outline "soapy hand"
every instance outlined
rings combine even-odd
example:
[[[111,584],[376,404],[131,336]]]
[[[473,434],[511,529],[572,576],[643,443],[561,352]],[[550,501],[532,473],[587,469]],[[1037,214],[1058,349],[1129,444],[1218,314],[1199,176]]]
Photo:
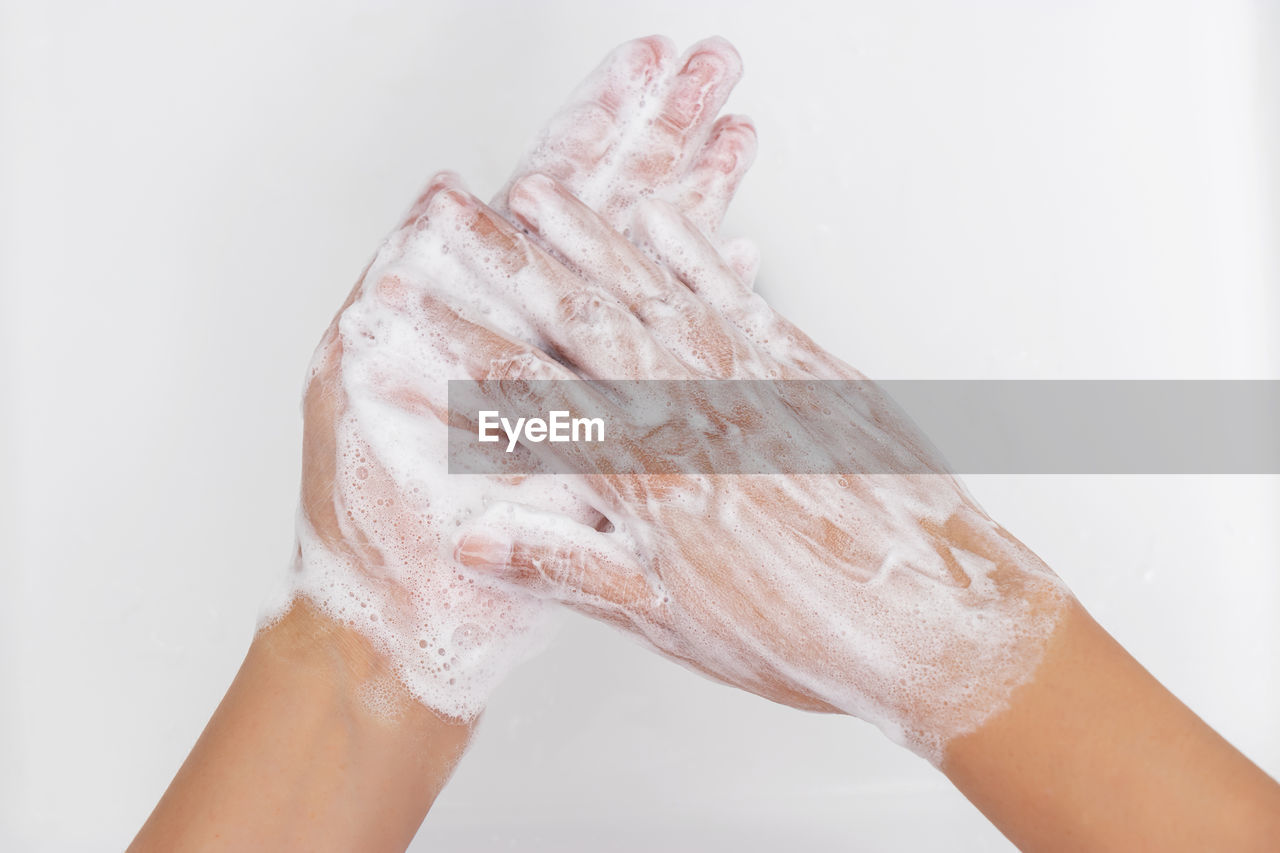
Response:
[[[950,739],[978,728],[1034,670],[1068,593],[1038,558],[991,520],[929,454],[929,444],[869,383],[850,383],[855,390],[844,403],[848,443],[878,457],[884,471],[897,459],[912,461],[902,471],[937,471],[931,474],[706,476],[641,473],[643,464],[581,469],[571,481],[609,524],[587,524],[542,506],[498,500],[461,532],[456,552],[461,562],[622,626],[661,652],[717,679],[794,707],[859,715],[936,762]],[[551,177],[533,175],[516,182],[508,198],[512,213],[564,263],[557,262],[517,232],[471,244],[491,268],[549,296],[530,305],[530,320],[572,372],[480,329],[469,329],[492,352],[508,351],[507,369],[487,376],[512,379],[572,375],[588,379],[861,378],[770,309],[687,217],[667,203],[649,200],[636,207],[631,244]],[[586,383],[570,383],[556,405],[608,410],[608,400],[585,400]],[[484,384],[495,408],[508,410],[520,382]],[[560,464],[577,462],[573,445],[538,444],[535,451]],[[673,399],[673,412],[697,415],[697,399]],[[749,417],[733,424],[750,430]]]
[[[511,240],[512,226],[465,191],[457,177],[443,172],[434,178],[396,231],[385,242],[327,331],[313,359],[305,395],[304,471],[290,599],[304,595],[327,614],[364,634],[414,696],[445,716],[470,720],[508,669],[537,648],[545,621],[543,602],[512,587],[462,570],[452,558],[450,538],[458,525],[482,509],[484,497],[497,497],[543,506],[587,524],[599,519],[563,482],[497,476],[472,481],[448,480],[445,455],[447,379],[486,376],[506,355],[449,332],[436,320],[444,307],[522,341],[543,342],[521,306],[539,294],[484,286],[491,270],[476,266],[476,241]],[[678,59],[669,41],[655,36],[622,45],[583,83],[568,106],[542,135],[515,175],[536,168],[550,170],[604,206],[613,218],[626,216],[643,195],[659,194],[679,204],[712,234],[754,153],[754,132],[747,120],[730,116],[713,121],[741,73],[737,53],[719,38],[702,42]]]
[[[540,139],[491,209],[468,194],[451,174],[438,175],[377,255],[326,333],[313,361],[305,398],[304,471],[292,596],[310,599],[259,634],[222,704],[130,850],[206,848],[211,838],[243,849],[404,849],[460,756],[489,689],[537,641],[546,602],[555,600],[623,628],[687,666],[778,702],[862,716],[933,761],[1022,849],[1273,849],[1280,788],[1168,693],[1090,618],[1039,559],[986,516],[933,456],[928,444],[872,383],[856,380],[817,400],[815,379],[861,379],[750,293],[756,255],[748,243],[715,241],[720,218],[753,153],[754,135],[745,119],[712,121],[738,74],[737,55],[718,39],[703,43],[678,62],[667,40],[629,42],[611,56]],[[789,379],[776,427],[788,435],[813,426],[815,406],[837,427],[817,445],[864,464],[861,475],[640,473],[691,434],[653,431],[600,461],[565,445],[531,443],[492,477],[447,477],[447,433],[477,426],[446,405],[446,379],[479,378],[497,406],[528,399],[529,379]],[[761,424],[751,411],[713,406],[693,381],[668,385],[670,412],[748,438]],[[622,413],[598,382],[556,382],[554,408]],[[561,478],[521,476],[539,467],[580,472]],[[729,441],[720,447],[728,464],[744,452]]]
[[[522,176],[539,173],[553,176],[618,231],[624,231],[638,202],[651,196],[675,202],[708,236],[716,233],[739,182],[755,155],[755,130],[747,118],[729,114],[711,123],[741,75],[742,63],[734,47],[716,36],[695,44],[683,57],[677,58],[670,40],[655,36],[624,43],[575,91],[564,108],[539,135],[491,206],[505,214],[508,189]]]

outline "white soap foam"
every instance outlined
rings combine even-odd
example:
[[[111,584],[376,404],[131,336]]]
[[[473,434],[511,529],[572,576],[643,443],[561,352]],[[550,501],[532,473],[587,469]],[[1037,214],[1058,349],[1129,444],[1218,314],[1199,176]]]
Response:
[[[1006,706],[1012,689],[1032,676],[1069,594],[1042,562],[1012,543],[943,476],[867,475],[842,488],[833,476],[741,475],[690,479],[684,487],[665,477],[660,495],[635,480],[613,490],[629,498],[610,514],[614,537],[648,574],[659,609],[636,608],[629,611],[639,633],[658,649],[724,681],[788,704],[845,712],[875,724],[889,736],[937,764],[950,739],[972,731]]]
[[[452,557],[451,540],[457,528],[498,498],[540,506],[585,523],[598,523],[599,516],[582,498],[583,490],[572,481],[447,475],[447,379],[475,378],[474,340],[442,328],[438,316],[422,306],[428,293],[467,319],[533,344],[546,344],[528,315],[554,316],[555,297],[506,271],[506,261],[469,230],[475,213],[450,190],[438,193],[432,206],[389,237],[315,357],[308,382],[321,382],[336,404],[334,478],[331,505],[301,507],[297,523],[298,548],[288,592],[272,605],[264,620],[276,619],[296,596],[306,597],[331,617],[360,631],[390,662],[398,678],[417,699],[447,716],[467,720],[479,714],[493,688],[514,665],[540,647],[547,633],[547,606],[542,600],[461,567]],[[667,59],[639,94],[645,105],[622,102],[616,123],[600,126],[598,116],[573,103],[542,138],[521,171],[545,165],[558,138],[587,138],[584,122],[592,122],[608,156],[587,170],[566,174],[590,200],[607,198],[611,214],[621,219],[643,195],[655,191],[691,199],[681,185],[706,186],[707,179],[688,170],[703,139],[691,140],[691,151],[665,150],[681,164],[669,176],[644,182],[633,167],[637,159],[652,156],[654,110],[676,69]],[[600,91],[602,74],[618,74],[602,66],[581,91]],[[494,356],[493,370],[508,371],[522,367]],[[337,529],[322,528],[331,509]]]
[[[475,378],[474,341],[443,327],[418,297],[432,293],[464,317],[533,344],[548,344],[533,318],[556,318],[564,309],[537,263],[513,264],[468,230],[472,212],[444,193],[426,216],[395,233],[379,253],[328,346],[341,345],[337,382],[341,392],[333,505],[343,544],[316,532],[316,519],[300,513],[293,590],[366,635],[392,661],[397,675],[417,698],[446,715],[468,719],[480,711],[494,685],[544,637],[546,611],[541,600],[462,569],[451,556],[454,533],[496,499],[542,508],[592,526],[606,508],[621,549],[650,570],[654,601],[668,602],[661,620],[630,614],[650,644],[740,686],[794,704],[842,710],[869,720],[936,762],[947,740],[982,723],[1034,669],[1066,593],[1050,572],[972,508],[961,487],[944,477],[780,478],[726,477],[665,480],[660,494],[636,488],[633,503],[620,503],[620,494],[597,495],[575,478],[448,477],[447,428],[433,413],[445,411],[447,378]],[[790,376],[857,377],[774,315],[738,281],[743,310],[727,313],[762,354],[729,369],[770,376],[770,359]],[[627,109],[600,169],[574,189],[621,226],[648,189],[628,168],[655,138],[653,100]],[[850,400],[850,420],[882,435],[892,452],[914,452],[913,438],[882,422],[873,402]],[[528,365],[517,356],[495,354],[492,369],[509,372]],[[558,132],[568,134],[599,117],[578,109]],[[966,546],[939,532],[962,521]],[[546,139],[527,169],[549,161]],[[697,252],[685,246],[684,263],[697,263]],[[685,340],[686,358],[700,342]],[[689,197],[668,186],[670,198]],[[628,370],[651,369],[638,360]]]
[[[841,406],[841,434],[817,436],[818,447],[853,447],[869,470],[920,471],[920,461],[939,474],[695,476],[593,478],[597,505],[612,525],[607,549],[596,533],[560,526],[542,541],[579,539],[584,549],[629,554],[628,564],[647,579],[649,592],[621,609],[648,643],[695,670],[788,704],[845,712],[866,719],[931,761],[940,762],[947,741],[974,730],[1006,705],[1013,689],[1031,677],[1070,593],[1047,567],[982,513],[958,481],[946,475],[925,437],[868,383],[851,383],[848,398],[826,404]],[[666,339],[694,378],[709,378],[707,352],[748,352],[730,361],[729,376],[779,375],[831,379],[863,379],[859,373],[829,356],[767,307],[692,229],[670,222],[642,230],[654,257],[683,267],[682,276],[739,304],[723,304],[723,317],[702,315],[688,339]],[[554,248],[568,258],[606,251],[568,232],[547,229]],[[514,513],[497,507],[477,529],[500,543]],[[667,407],[687,423],[698,423],[696,395]],[[549,553],[540,574],[557,574],[554,560],[572,552],[563,545]],[[798,415],[793,431],[772,422],[768,429],[799,434],[811,422]],[[580,596],[569,586],[556,596],[574,604]],[[656,300],[665,283],[655,276],[648,280]],[[584,570],[576,564],[564,576],[570,586]],[[661,393],[675,395],[690,385],[664,385]],[[563,450],[540,444],[536,452],[555,456]],[[647,215],[676,216],[675,212],[647,209]],[[665,407],[652,400],[644,409],[661,412]]]

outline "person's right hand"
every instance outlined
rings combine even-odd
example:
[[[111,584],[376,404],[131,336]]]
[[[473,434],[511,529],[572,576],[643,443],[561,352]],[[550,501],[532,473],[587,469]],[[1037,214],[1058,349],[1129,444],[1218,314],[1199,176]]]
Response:
[[[936,762],[948,740],[979,727],[1032,674],[1068,593],[1039,559],[986,515],[930,455],[929,444],[870,382],[851,383],[836,415],[848,426],[839,439],[869,471],[906,471],[898,474],[716,476],[644,473],[652,439],[626,446],[634,464],[594,468],[570,444],[531,444],[528,449],[564,466],[581,465],[575,486],[609,523],[603,528],[517,502],[497,502],[463,530],[456,553],[463,564],[480,568],[630,630],[669,657],[735,686],[795,707],[844,712],[867,719]],[[672,206],[653,201],[640,206],[630,233],[647,254],[623,238],[552,178],[533,176],[516,183],[509,198],[514,215],[565,260],[561,266],[515,236],[482,243],[485,257],[565,309],[537,324],[563,363],[584,379],[861,379],[859,374],[821,349],[746,289],[741,279],[690,221]],[[698,396],[677,381],[666,385],[676,419],[728,424],[728,432],[753,430],[751,412],[700,412]],[[571,375],[530,353],[508,349],[504,379]],[[510,394],[521,382],[482,385],[495,409],[515,412]],[[780,434],[803,431],[805,401],[798,396],[795,425],[770,424]],[[603,398],[589,403],[610,424],[623,417]],[[572,383],[565,394],[588,394],[584,383]],[[487,346],[502,353],[504,342],[490,335]]]

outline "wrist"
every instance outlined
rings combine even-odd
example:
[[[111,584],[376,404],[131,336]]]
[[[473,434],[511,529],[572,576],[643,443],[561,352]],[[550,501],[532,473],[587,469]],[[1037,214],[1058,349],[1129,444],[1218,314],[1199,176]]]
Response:
[[[1077,602],[1070,602],[1034,677],[1015,691],[1009,707],[978,730],[951,743],[941,768],[962,792],[1022,849],[1269,849],[1280,828],[1280,788],[1149,675]]]
[[[981,727],[987,720],[1006,709],[1018,687],[1032,679],[1071,597],[1063,583],[1034,553],[981,512],[966,507],[942,524],[921,523],[932,551],[917,552],[916,559],[896,563],[878,593],[890,625],[909,626],[909,630],[884,631],[881,636],[892,643],[880,647],[885,665],[870,699],[878,704],[881,720],[871,719],[891,737],[936,764],[942,762],[947,744]]]
[[[231,849],[404,850],[465,749],[473,726],[441,717],[413,699],[382,656],[360,635],[325,616],[300,598],[282,617],[258,633],[229,691],[134,845],[137,850]]]
[[[297,682],[299,695],[311,697],[327,716],[336,717],[353,736],[375,743],[398,738],[402,750],[427,750],[437,760],[442,749],[453,757],[446,763],[448,772],[466,747],[478,717],[466,722],[443,716],[416,699],[399,680],[389,658],[375,648],[366,636],[327,616],[304,598],[297,598],[281,618],[260,630],[249,656],[257,655],[282,678]]]
[[[368,692],[367,685],[394,678],[394,673],[386,656],[378,652],[366,637],[325,615],[305,598],[299,597],[292,602],[284,613],[261,629],[253,641],[253,649],[276,665],[314,680],[317,686],[326,685],[334,689],[334,698],[347,697],[355,707],[360,695]]]

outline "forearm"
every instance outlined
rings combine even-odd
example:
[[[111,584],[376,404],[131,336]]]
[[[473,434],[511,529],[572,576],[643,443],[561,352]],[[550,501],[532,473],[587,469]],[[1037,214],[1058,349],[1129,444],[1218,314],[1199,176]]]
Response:
[[[1013,693],[1010,707],[973,733],[951,742],[942,768],[960,790],[1019,847],[1030,850],[1136,850],[1272,849],[1280,834],[1280,787],[1166,690],[1079,606],[1073,602],[1064,614],[1033,680]]]
[[[466,747],[471,726],[444,720],[412,699],[360,636],[329,621],[305,603],[297,603],[286,616],[256,637],[236,678],[192,752],[134,842],[131,850],[404,850]]]

